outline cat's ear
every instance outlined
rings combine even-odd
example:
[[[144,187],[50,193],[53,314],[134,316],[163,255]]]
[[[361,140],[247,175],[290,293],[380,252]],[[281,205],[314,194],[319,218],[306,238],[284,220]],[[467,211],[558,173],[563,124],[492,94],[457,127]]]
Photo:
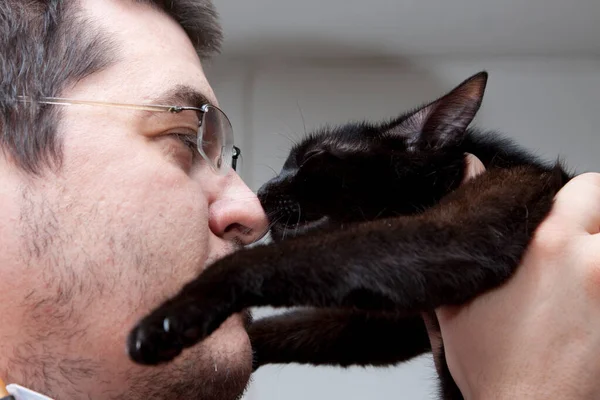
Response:
[[[461,141],[468,126],[472,121],[480,107],[487,82],[488,75],[485,71],[479,73],[464,81],[449,93],[435,101],[424,106],[405,117],[396,125],[391,127],[386,133],[394,136],[399,135],[406,138],[409,149],[433,149],[455,144]]]

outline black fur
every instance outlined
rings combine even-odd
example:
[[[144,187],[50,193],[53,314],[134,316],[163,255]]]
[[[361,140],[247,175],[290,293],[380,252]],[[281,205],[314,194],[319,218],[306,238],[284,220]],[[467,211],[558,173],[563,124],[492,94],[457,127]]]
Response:
[[[261,188],[258,195],[273,224],[271,233],[276,243],[239,251],[219,261],[138,324],[128,338],[129,354],[138,363],[153,364],[169,361],[183,350],[211,334],[228,316],[252,306],[304,306],[311,307],[256,321],[248,330],[255,350],[255,368],[271,363],[299,363],[339,365],[392,365],[432,350],[421,315],[443,305],[457,305],[503,283],[514,273],[535,230],[551,209],[554,196],[570,177],[559,165],[547,165],[493,133],[482,133],[467,128],[480,106],[488,76],[485,72],[475,75],[441,98],[385,124],[352,124],[315,133],[293,148],[280,175]],[[438,357],[443,399],[451,400],[463,398],[446,367],[442,350]],[[469,152],[481,159],[488,171],[461,187],[465,171],[464,154]]]

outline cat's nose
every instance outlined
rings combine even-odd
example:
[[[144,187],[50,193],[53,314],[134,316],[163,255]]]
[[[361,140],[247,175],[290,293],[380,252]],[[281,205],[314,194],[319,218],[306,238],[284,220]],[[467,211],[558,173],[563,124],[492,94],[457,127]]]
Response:
[[[267,183],[261,186],[257,192],[257,196],[261,204],[263,204],[267,201],[269,193],[270,185],[269,181]]]
[[[273,197],[274,193],[277,192],[283,194],[289,194],[289,190],[290,186],[293,181],[294,174],[284,169],[275,177],[271,179],[264,184],[260,187],[257,193],[258,198],[263,206],[268,202],[269,197]]]

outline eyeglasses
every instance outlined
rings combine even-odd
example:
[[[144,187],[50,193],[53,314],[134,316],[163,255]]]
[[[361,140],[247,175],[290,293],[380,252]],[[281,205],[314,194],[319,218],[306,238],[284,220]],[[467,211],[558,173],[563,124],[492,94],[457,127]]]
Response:
[[[237,161],[241,153],[240,149],[234,145],[233,129],[229,120],[225,113],[217,107],[207,104],[200,107],[129,104],[81,100],[52,97],[42,97],[35,99],[25,96],[18,96],[20,102],[69,106],[76,105],[97,106],[155,112],[167,112],[175,114],[187,112],[195,112],[198,118],[197,151],[218,175],[227,175],[229,165],[235,172],[237,165]]]

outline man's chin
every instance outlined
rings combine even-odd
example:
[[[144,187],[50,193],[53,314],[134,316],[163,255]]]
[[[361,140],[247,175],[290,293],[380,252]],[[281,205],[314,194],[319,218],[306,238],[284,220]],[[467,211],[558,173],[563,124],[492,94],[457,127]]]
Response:
[[[252,351],[249,338],[245,326],[248,317],[241,313],[230,317],[211,335],[203,341],[185,350],[171,362],[158,367],[149,367],[136,365],[126,374],[122,374],[118,377],[127,379],[125,386],[126,390],[121,398],[140,400],[150,398],[162,400],[177,398],[195,400],[235,400],[241,398],[249,383],[252,371]]]
[[[222,400],[232,400],[241,398],[251,379],[253,355],[250,340],[246,328],[248,321],[252,317],[246,312],[232,315],[208,338],[201,345],[203,349],[197,349],[202,353],[209,352],[211,359],[206,366],[208,360],[204,356],[202,372],[198,378],[204,388],[202,395],[197,398],[211,400],[215,399]]]
[[[233,315],[227,319],[211,337],[207,339],[207,344],[213,347],[215,356],[224,363],[233,368],[243,370],[248,368],[251,373],[252,361],[252,351],[250,339],[248,335],[247,329],[252,322],[252,315],[250,311],[244,311],[244,312]],[[215,343],[209,343],[214,339]]]

